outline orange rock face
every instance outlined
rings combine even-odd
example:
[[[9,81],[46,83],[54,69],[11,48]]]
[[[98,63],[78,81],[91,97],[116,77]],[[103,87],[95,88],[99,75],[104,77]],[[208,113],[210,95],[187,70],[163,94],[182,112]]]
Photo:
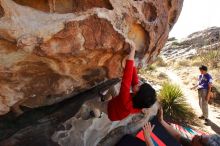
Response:
[[[123,63],[126,59],[130,46],[130,42],[134,42],[138,49],[136,55],[137,62],[148,63],[152,62],[166,42],[169,32],[179,16],[182,6],[183,0],[120,0],[40,0],[36,1],[24,0],[0,0],[0,101],[0,115],[7,113],[12,106],[18,107],[20,105],[32,108],[53,104],[61,101],[71,95],[77,94],[90,88],[106,80],[120,77],[123,70]]]

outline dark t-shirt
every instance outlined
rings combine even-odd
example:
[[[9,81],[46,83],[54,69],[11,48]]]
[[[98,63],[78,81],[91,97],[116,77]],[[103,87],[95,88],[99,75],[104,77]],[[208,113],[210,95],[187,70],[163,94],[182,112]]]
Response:
[[[210,83],[212,83],[212,79],[211,75],[207,73],[208,74],[200,75],[199,78],[199,84],[198,89],[208,89],[209,82]]]
[[[180,144],[183,146],[191,146],[191,140],[187,138],[181,136],[180,139]]]

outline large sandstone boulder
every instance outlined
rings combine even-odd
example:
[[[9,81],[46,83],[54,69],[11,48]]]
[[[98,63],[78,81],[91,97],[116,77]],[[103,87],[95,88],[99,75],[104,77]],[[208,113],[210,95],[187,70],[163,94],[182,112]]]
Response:
[[[0,115],[7,113],[12,105],[20,105],[32,108],[53,104],[61,101],[68,97],[88,89],[106,80],[120,77],[123,69],[123,64],[129,51],[129,45],[133,41],[138,48],[136,58],[138,62],[148,63],[152,62],[159,53],[168,38],[168,34],[179,16],[182,6],[183,0],[36,0],[0,0]]]

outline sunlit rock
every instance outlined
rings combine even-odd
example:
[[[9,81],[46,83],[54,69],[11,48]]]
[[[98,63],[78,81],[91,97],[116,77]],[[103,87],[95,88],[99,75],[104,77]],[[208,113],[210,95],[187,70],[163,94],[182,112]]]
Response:
[[[106,80],[121,77],[123,69],[123,64],[129,51],[130,44],[133,40],[138,48],[136,58],[137,62],[150,63],[158,54],[168,38],[168,34],[176,21],[181,11],[183,0],[98,0],[39,0],[35,1],[27,0],[0,0],[0,101],[0,115],[7,113],[12,106],[17,113],[21,114],[22,112],[19,108],[20,105],[31,108],[54,104],[63,100],[71,95],[75,95],[101,83]]]

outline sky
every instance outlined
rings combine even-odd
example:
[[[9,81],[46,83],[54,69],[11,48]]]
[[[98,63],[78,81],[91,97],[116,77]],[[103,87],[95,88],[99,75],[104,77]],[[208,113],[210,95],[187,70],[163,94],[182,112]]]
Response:
[[[177,22],[174,26],[169,36],[171,37],[175,37],[179,39],[186,37],[190,34],[197,31],[205,29],[209,27],[215,26],[219,26],[220,28],[220,0],[184,0],[182,11],[179,18]]]

